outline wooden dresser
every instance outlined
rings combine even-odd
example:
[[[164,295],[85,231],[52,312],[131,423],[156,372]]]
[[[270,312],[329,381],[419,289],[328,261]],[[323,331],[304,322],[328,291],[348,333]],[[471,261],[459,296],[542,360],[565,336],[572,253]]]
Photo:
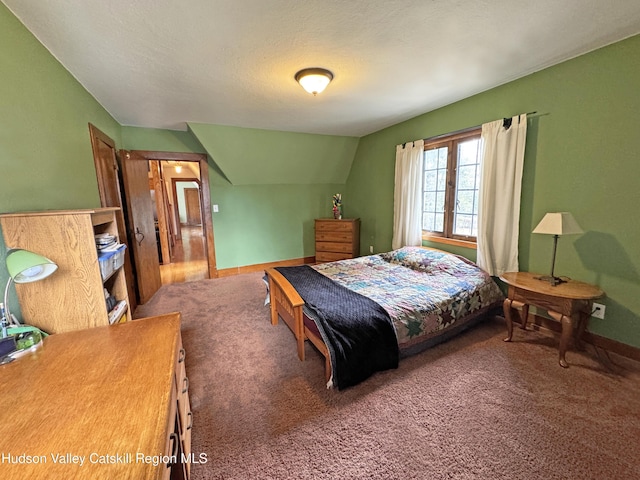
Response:
[[[185,354],[181,342],[179,313],[174,313],[110,326],[99,327],[48,336],[39,349],[0,367],[0,410],[3,414],[0,424],[0,470],[4,479],[84,478],[89,479],[154,479],[189,478],[190,433],[192,424],[184,365]]]
[[[315,219],[315,245],[316,249],[315,258],[316,262],[327,262],[352,258],[359,256],[360,232],[360,219]]]

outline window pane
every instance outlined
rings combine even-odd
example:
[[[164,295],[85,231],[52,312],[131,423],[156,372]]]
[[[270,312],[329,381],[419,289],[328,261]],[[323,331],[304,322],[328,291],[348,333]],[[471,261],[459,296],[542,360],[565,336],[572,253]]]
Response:
[[[442,147],[437,149],[438,153],[438,168],[446,170],[447,166],[448,148],[446,147]]]
[[[424,160],[425,170],[434,170],[438,168],[438,154],[437,150],[430,150],[425,152],[424,156]]]
[[[423,215],[422,226],[423,230],[433,231],[435,223],[435,215],[434,213],[430,213],[424,212]]]
[[[444,212],[445,208],[445,192],[443,191],[440,191],[436,192],[436,211],[439,212]]]
[[[458,159],[457,157],[456,202],[454,213],[454,218],[453,233],[456,235],[471,236],[477,236],[477,225],[478,191],[480,179],[479,151],[480,139],[473,139],[459,142],[457,150]]]
[[[478,181],[479,181],[478,170],[477,165],[473,164],[475,165],[460,166],[457,171],[457,175],[458,189],[475,189]]]
[[[432,232],[443,233],[444,214],[441,213],[425,212],[424,211],[422,219],[422,229],[428,231]]]
[[[471,140],[463,141],[458,144],[458,165],[465,165],[474,164],[478,163],[478,158],[480,139],[473,139]]]
[[[425,192],[423,198],[423,210],[424,212],[435,213],[436,209],[436,196],[435,192]]]
[[[474,200],[475,196],[473,190],[467,190],[465,191],[459,191],[455,209],[456,213],[469,214],[474,214]]]
[[[424,156],[423,205],[422,226],[423,230],[440,233],[444,233],[444,202],[446,185],[447,169],[447,160],[448,147],[442,147],[425,151]]]
[[[444,191],[446,188],[446,169],[440,169],[438,170],[437,183],[437,190],[440,191]]]
[[[455,214],[454,234],[459,235],[465,235],[470,236],[472,235],[473,217],[472,215],[460,214]]]
[[[425,170],[423,177],[424,184],[422,189],[426,192],[432,192],[436,190],[437,180],[437,171],[429,171]]]
[[[442,214],[436,214],[435,219],[435,225],[433,231],[441,233],[445,232],[444,231],[444,213],[440,213]]]

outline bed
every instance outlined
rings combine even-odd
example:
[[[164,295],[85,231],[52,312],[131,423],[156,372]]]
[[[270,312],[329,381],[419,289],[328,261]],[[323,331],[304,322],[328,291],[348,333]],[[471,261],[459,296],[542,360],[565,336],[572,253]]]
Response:
[[[305,341],[309,340],[324,356],[327,387],[347,388],[360,382],[377,371],[397,367],[398,359],[414,354],[452,337],[488,315],[500,311],[504,296],[492,278],[469,260],[440,250],[417,247],[406,247],[389,252],[310,266],[278,267],[266,270],[270,304],[271,323],[276,326],[280,318],[288,325],[295,336],[299,360],[305,360]]]

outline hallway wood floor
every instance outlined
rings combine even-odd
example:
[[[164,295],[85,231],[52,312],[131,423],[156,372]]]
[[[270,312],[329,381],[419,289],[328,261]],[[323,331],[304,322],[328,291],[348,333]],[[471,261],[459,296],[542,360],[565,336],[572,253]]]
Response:
[[[176,283],[180,283],[208,278],[208,267],[205,249],[205,240],[203,234],[203,230],[201,226],[181,226],[182,241],[178,241],[174,247],[174,255],[172,263],[160,266],[161,281],[163,285]]]

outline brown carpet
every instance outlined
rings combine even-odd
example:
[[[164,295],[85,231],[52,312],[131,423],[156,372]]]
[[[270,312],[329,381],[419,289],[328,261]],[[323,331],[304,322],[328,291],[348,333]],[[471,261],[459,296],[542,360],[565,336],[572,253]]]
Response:
[[[194,424],[192,447],[195,454],[206,453],[208,463],[192,466],[192,479],[599,479],[640,479],[640,364],[587,346],[586,353],[567,352],[568,370],[557,364],[557,339],[540,332],[515,330],[513,344],[501,341],[506,332],[502,319],[488,321],[446,343],[401,361],[399,369],[380,373],[360,385],[344,391],[325,390],[322,357],[309,345],[305,363],[297,359],[294,338],[284,323],[271,327],[268,308],[263,305],[265,288],[259,273],[163,286],[149,304],[140,307],[136,316],[147,316],[181,310]]]

